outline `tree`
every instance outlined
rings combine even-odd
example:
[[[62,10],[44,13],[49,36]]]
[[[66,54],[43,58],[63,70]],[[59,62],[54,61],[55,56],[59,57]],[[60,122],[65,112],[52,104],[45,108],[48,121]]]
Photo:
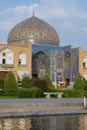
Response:
[[[2,89],[3,91],[4,87],[4,79],[0,77],[0,89]]]
[[[54,87],[51,79],[50,78],[49,74],[47,73],[46,72],[43,79],[47,81],[47,86],[48,88],[53,87]]]
[[[25,88],[29,88],[33,86],[33,83],[32,78],[31,78],[27,75],[25,73],[22,79],[22,87]]]
[[[87,91],[87,80],[84,79],[85,85],[84,90]]]
[[[15,78],[13,73],[12,72],[11,70],[10,73],[9,71],[5,79],[5,80],[4,84],[5,82],[4,86],[4,90],[17,90],[18,88],[18,86]]]
[[[83,77],[79,74],[76,78],[74,83],[73,88],[77,90],[84,90],[85,84]]]

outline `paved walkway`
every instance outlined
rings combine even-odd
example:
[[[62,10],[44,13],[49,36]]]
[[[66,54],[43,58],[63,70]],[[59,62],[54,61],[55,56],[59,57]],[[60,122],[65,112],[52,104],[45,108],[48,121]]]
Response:
[[[84,109],[83,101],[84,103],[84,99],[82,98],[63,98],[61,99],[16,99],[0,100],[0,117],[17,116],[21,116],[38,115],[44,115],[61,114],[70,114],[87,113],[86,106]]]
[[[80,103],[84,101],[84,98],[60,98],[62,99],[55,98],[47,99],[43,98],[39,99],[41,98],[36,99],[32,98],[33,99],[6,99],[8,100],[4,99],[0,100],[0,104],[13,104],[17,103],[15,104],[24,103],[22,104],[29,103],[59,103],[57,102],[66,103]]]

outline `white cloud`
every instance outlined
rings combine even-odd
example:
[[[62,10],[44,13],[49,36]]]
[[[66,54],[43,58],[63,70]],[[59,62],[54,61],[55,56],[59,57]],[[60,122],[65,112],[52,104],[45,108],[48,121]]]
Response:
[[[76,40],[72,38],[74,37],[75,39],[75,33],[78,34],[78,35],[77,40],[75,43],[79,41],[81,42],[81,40],[78,40],[79,39],[78,37],[82,36],[83,35],[82,32],[84,31],[86,34],[87,30],[87,12],[80,8],[76,4],[76,0],[66,0],[66,3],[65,0],[40,0],[40,2],[38,3],[33,4],[29,5],[19,5],[15,7],[9,8],[1,12],[0,13],[0,18],[1,16],[0,23],[0,29],[4,30],[8,32],[9,32],[12,27],[16,24],[23,20],[32,16],[33,8],[35,9],[35,16],[36,16],[46,21],[50,24],[54,26],[59,34],[61,38],[61,42],[64,41],[68,42],[67,43],[67,45],[70,41],[74,41]],[[60,33],[63,32],[63,34]],[[80,29],[80,33],[79,31]]]
[[[54,17],[65,18],[70,18],[71,16],[71,14],[67,11],[62,8],[54,8],[53,7],[51,15],[52,13],[53,17],[56,16]]]
[[[33,8],[35,8],[39,5],[36,4],[31,5],[27,6],[23,5],[25,6],[21,5],[17,6],[13,8],[9,8],[1,12],[0,11],[0,16],[2,16],[2,19],[0,19],[0,29],[7,30],[8,31],[10,29],[16,24],[20,21],[26,18],[27,16],[28,18],[31,14],[32,12],[33,14]]]
[[[14,18],[14,14],[16,17],[18,14],[19,18],[21,14],[22,15],[24,16],[24,14],[26,14],[27,12],[27,14],[33,11],[33,8],[35,8],[39,6],[36,4],[31,5],[27,6],[29,5],[19,5],[13,8],[9,8],[1,12],[0,14],[6,15],[7,14],[12,14]]]

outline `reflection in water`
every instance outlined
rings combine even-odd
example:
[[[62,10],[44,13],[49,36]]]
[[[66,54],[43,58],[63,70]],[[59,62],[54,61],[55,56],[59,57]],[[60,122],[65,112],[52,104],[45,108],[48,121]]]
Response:
[[[58,116],[60,115],[56,116],[40,116],[26,117],[20,118],[22,117],[18,118],[1,118],[0,121],[0,130],[87,130],[87,116],[86,114],[84,115],[64,115]]]
[[[0,121],[0,130],[30,130],[31,126],[31,122],[30,118],[1,118]]]

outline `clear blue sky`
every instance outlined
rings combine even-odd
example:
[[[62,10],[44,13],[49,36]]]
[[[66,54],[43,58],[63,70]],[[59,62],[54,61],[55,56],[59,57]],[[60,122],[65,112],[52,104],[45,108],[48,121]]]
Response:
[[[7,41],[8,34],[12,27],[13,27],[18,23],[23,20],[32,16],[32,13],[34,7],[35,12],[35,16],[40,18],[47,22],[55,28],[60,38],[60,45],[72,45],[73,47],[82,46],[86,51],[87,49],[87,0],[1,0],[0,3],[0,43],[6,43]]]

